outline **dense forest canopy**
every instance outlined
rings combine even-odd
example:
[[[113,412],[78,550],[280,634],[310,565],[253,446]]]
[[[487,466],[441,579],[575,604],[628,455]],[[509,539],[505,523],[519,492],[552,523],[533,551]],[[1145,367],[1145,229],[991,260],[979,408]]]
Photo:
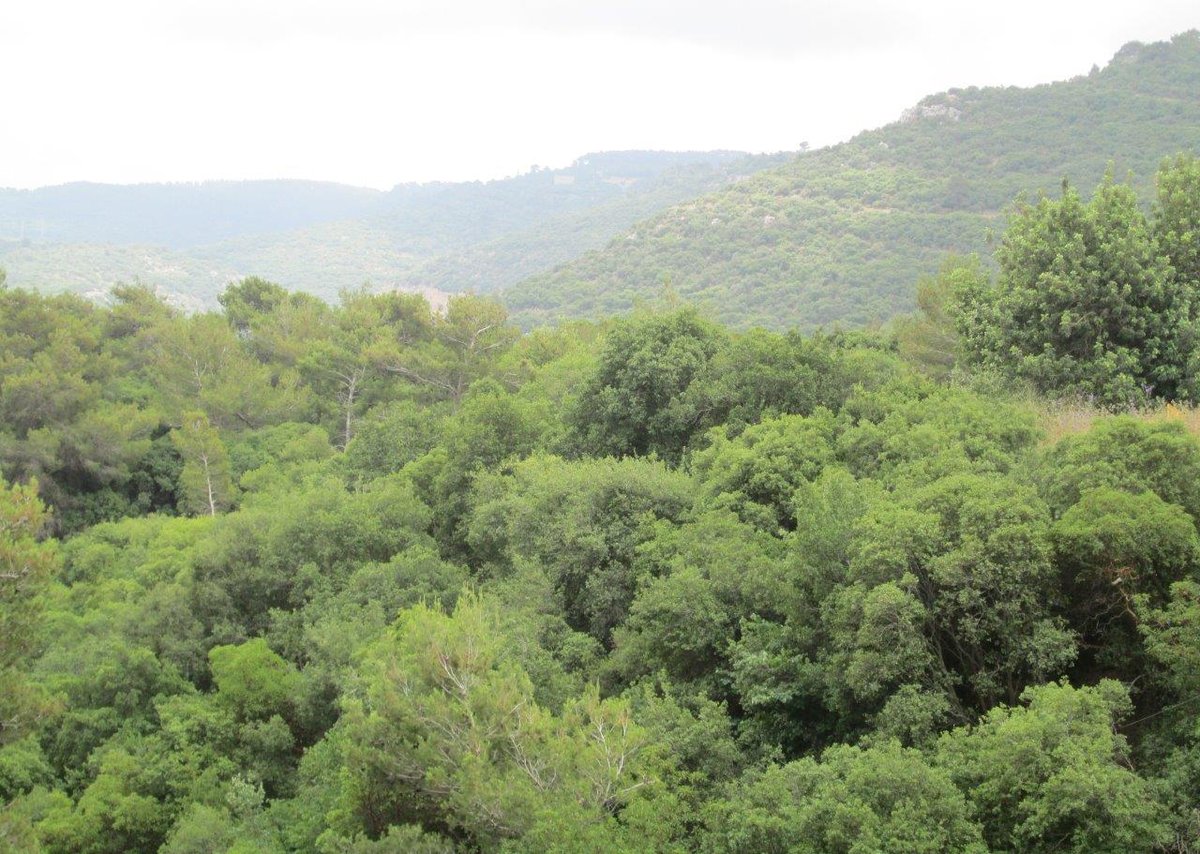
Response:
[[[109,305],[0,287],[0,845],[19,852],[685,852],[1184,852],[1200,847],[1200,730],[1200,450],[1190,370],[1196,359],[1198,161],[1184,155],[1163,164],[1149,218],[1126,185],[1108,179],[1088,204],[1073,192],[1016,209],[991,267],[960,258],[917,287],[919,312],[875,333],[806,334],[730,329],[690,306],[670,305],[612,320],[520,333],[497,301],[461,295],[437,312],[417,294],[345,292],[336,306],[254,277],[226,287],[217,313],[181,314],[143,287],[117,287]],[[1072,405],[1082,392],[1119,414]]]

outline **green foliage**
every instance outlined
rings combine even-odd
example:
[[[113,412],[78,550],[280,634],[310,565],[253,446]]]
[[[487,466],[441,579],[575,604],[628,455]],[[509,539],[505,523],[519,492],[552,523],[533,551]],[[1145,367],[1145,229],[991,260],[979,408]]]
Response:
[[[492,381],[481,381],[468,393],[459,412],[443,426],[441,444],[412,465],[409,471],[425,499],[435,509],[434,533],[451,554],[465,553],[467,536],[466,527],[471,493],[477,477],[505,462],[524,458],[540,447],[548,427],[549,415],[540,402],[526,400],[509,393]]]
[[[183,467],[179,477],[182,494],[182,508],[193,515],[206,514],[212,516],[229,507],[233,498],[233,486],[230,474],[228,454],[217,432],[202,412],[184,413],[182,426],[171,433],[172,441],[183,462]]]
[[[9,742],[0,747],[0,801],[7,803],[39,786],[46,786],[53,783],[54,772],[36,738],[27,735],[19,740]]]
[[[1113,408],[1133,406],[1151,394],[1172,399],[1191,395],[1190,325],[1195,313],[1193,283],[1181,280],[1164,256],[1130,186],[1115,184],[1109,174],[1086,206],[1074,190],[1065,186],[1061,201],[1045,199],[1017,211],[996,254],[1001,274],[994,290],[976,287],[960,292],[960,330],[972,359],[1031,382],[1038,390],[1070,396],[1087,396]],[[1173,180],[1169,173],[1160,179],[1168,186]]]
[[[807,338],[794,333],[780,335],[753,328],[731,339],[712,356],[702,373],[687,389],[688,404],[698,413],[704,426],[723,425],[733,433],[774,414],[810,414],[819,407],[839,408],[855,379],[836,338]]]
[[[518,322],[527,328],[568,318],[612,316],[654,299],[667,279],[673,291],[733,328],[810,329],[835,325],[864,327],[914,309],[913,282],[937,271],[947,252],[963,255],[988,251],[988,233],[1003,226],[1003,210],[1017,194],[1056,190],[1065,174],[1083,186],[1094,186],[1114,162],[1116,175],[1132,172],[1149,202],[1152,178],[1162,158],[1195,149],[1200,110],[1192,95],[1200,75],[1200,37],[1194,29],[1163,43],[1127,45],[1098,73],[1026,89],[1013,87],[961,88],[928,96],[896,122],[860,134],[847,142],[790,156],[787,162],[666,210],[625,229],[603,248],[508,288],[503,295]]]
[[[429,314],[429,306],[417,296],[416,302],[425,308],[426,316],[414,318],[420,332],[411,337],[403,335],[403,327],[394,331],[402,333],[372,346],[368,357],[384,371],[406,378],[424,390],[432,399],[460,402],[472,383],[494,373],[496,360],[515,343],[519,331],[507,324],[507,312],[500,304],[488,299],[467,295],[459,295],[449,299],[444,313]]]
[[[346,448],[345,465],[353,477],[363,480],[397,472],[432,449],[445,417],[440,410],[417,406],[407,401],[397,401],[374,408],[359,424],[353,439]]]
[[[1140,852],[1168,843],[1169,833],[1153,787],[1129,768],[1126,739],[1115,731],[1113,723],[1131,710],[1126,689],[1117,682],[1105,681],[1092,688],[1076,688],[1063,684],[1050,684],[1025,691],[1023,707],[998,707],[988,712],[978,726],[955,730],[943,737],[938,746],[936,761],[965,792],[990,849],[1000,851]]]
[[[218,299],[227,320],[238,332],[244,334],[249,332],[267,316],[277,311],[279,307],[288,301],[288,293],[284,288],[260,277],[253,276],[227,286]]]
[[[237,646],[218,646],[211,649],[208,655],[214,683],[217,689],[217,701],[231,710],[240,720],[266,719],[287,711],[299,688],[299,676],[293,667],[272,651],[261,637]]]
[[[693,433],[703,426],[702,413],[684,395],[694,379],[701,374],[722,343],[722,331],[690,310],[685,309],[665,314],[650,314],[618,324],[609,334],[601,353],[599,367],[583,388],[568,420],[573,428],[568,440],[572,448],[593,456],[655,455],[676,462]]]
[[[309,389],[303,387],[295,369],[285,363],[261,364],[239,341],[237,334],[223,318],[215,314],[199,314],[147,331],[147,346],[152,348],[151,375],[165,392],[165,405],[168,413],[181,415],[199,407],[218,428],[230,430],[253,429],[290,420],[308,406]]]
[[[701,570],[688,567],[669,575],[649,580],[637,594],[615,642],[621,651],[620,662],[630,671],[662,669],[673,677],[682,680],[695,680],[712,672],[722,664],[724,647],[732,631],[730,615],[714,586]]]
[[[939,480],[901,500],[888,499],[868,513],[862,523],[860,547],[851,564],[849,598],[837,603],[846,631],[855,631],[848,648],[847,683],[852,692],[866,699],[891,684],[923,681],[930,687],[950,685],[958,698],[984,710],[999,700],[1015,701],[1025,684],[1060,675],[1076,656],[1073,639],[1055,616],[1057,574],[1051,562],[1046,514],[1031,491],[1003,478],[959,475]]]
[[[1130,648],[1139,621],[1134,602],[1162,606],[1172,585],[1193,575],[1200,566],[1200,546],[1194,520],[1180,507],[1167,503],[1150,491],[1133,495],[1103,487],[1086,493],[1055,524],[1051,534],[1066,580],[1073,622],[1089,644],[1106,650],[1109,667],[1128,668],[1136,659],[1136,647]]]
[[[176,824],[169,838],[160,850],[164,854],[225,854],[236,841],[236,832],[228,812],[204,804],[193,803]]]
[[[825,752],[819,761],[805,759],[780,767],[775,765],[732,788],[729,799],[715,802],[707,812],[703,851],[713,852],[811,852],[815,854],[852,854],[856,852],[986,852],[978,827],[971,819],[966,801],[945,772],[931,766],[921,754],[892,742],[875,748],[835,747]]]
[[[365,697],[347,706],[348,746],[344,806],[375,835],[389,826],[416,821],[427,827],[444,827],[476,845],[492,850],[500,840],[532,836],[541,850],[557,850],[583,822],[615,825],[610,815],[646,784],[641,755],[648,747],[646,734],[631,721],[627,704],[587,694],[557,717],[535,704],[529,677],[507,650],[509,638],[494,609],[474,596],[462,597],[452,617],[419,605],[404,614],[392,634],[371,652]],[[565,814],[574,820],[564,826],[554,819]]]
[[[426,833],[414,825],[398,826],[392,825],[378,840],[359,835],[352,840],[342,840],[331,842],[327,849],[333,854],[453,854],[455,849],[450,841],[435,834]]]
[[[715,430],[709,446],[693,455],[692,464],[699,479],[719,503],[735,510],[742,519],[770,531],[795,528],[793,496],[802,485],[814,479],[835,460],[836,420],[828,410],[820,410],[810,417],[790,415],[765,420],[748,428],[733,440],[727,439],[720,429]]]
[[[1157,677],[1166,683],[1177,697],[1191,698],[1200,687],[1200,584],[1190,579],[1172,584],[1168,603],[1156,609],[1145,594],[1135,600],[1139,630],[1145,638],[1146,651],[1161,669]]]
[[[651,536],[650,524],[657,519],[680,520],[693,501],[693,488],[690,479],[654,461],[605,459],[571,462],[539,455],[513,467],[512,474],[489,479],[477,487],[476,507],[470,519],[468,539],[476,556],[494,561],[495,572],[509,572],[522,561],[532,561],[544,568],[562,602],[564,615],[569,625],[607,643],[615,626],[623,622],[639,582],[634,561],[638,545]]]
[[[1200,444],[1179,422],[1139,420],[1128,416],[1100,419],[1089,431],[1065,438],[1047,452],[1042,491],[1057,516],[1078,502],[1087,490],[1108,487],[1131,493],[1151,491],[1164,501],[1181,507],[1194,519],[1200,518]]]
[[[959,333],[956,327],[956,301],[966,295],[976,293],[987,286],[987,273],[976,255],[963,258],[951,258],[946,261],[936,277],[927,276],[918,281],[916,291],[917,314],[898,317],[893,324],[898,352],[908,361],[920,366],[933,377],[945,379],[950,375],[960,356],[961,346]]]
[[[1200,285],[1200,206],[1196,201],[1200,193],[1200,159],[1193,155],[1179,154],[1174,159],[1164,162],[1157,175],[1157,193],[1152,220],[1157,243],[1171,264],[1176,279],[1195,294]]]
[[[251,508],[225,517],[194,562],[195,608],[210,625],[226,622],[232,635],[265,629],[271,608],[294,609],[319,589],[340,588],[355,569],[367,561],[385,562],[410,546],[428,542],[429,511],[415,495],[409,482],[394,477],[377,479],[361,492],[350,494],[334,480],[318,480],[292,493],[275,494]]]
[[[1200,736],[1196,728],[1200,449],[1182,419],[1106,418],[1048,445],[1036,419],[1042,401],[950,364],[949,296],[980,287],[982,271],[959,263],[922,288],[922,317],[878,334],[732,333],[687,308],[519,336],[493,303],[465,297],[440,314],[413,295],[348,293],[337,307],[251,279],[227,290],[228,316],[177,314],[143,288],[123,288],[110,308],[13,291],[0,292],[0,451],[5,471],[39,475],[36,483],[0,490],[0,602],[3,726],[0,738],[0,847],[49,852],[512,852],[1188,850],[1195,842]]]
[[[0,481],[0,746],[12,741],[26,733],[33,719],[43,711],[45,701],[36,687],[27,681],[25,675],[38,644],[44,592],[56,567],[56,554],[51,545],[37,541],[44,525],[45,509],[37,497],[37,483],[10,487]]]

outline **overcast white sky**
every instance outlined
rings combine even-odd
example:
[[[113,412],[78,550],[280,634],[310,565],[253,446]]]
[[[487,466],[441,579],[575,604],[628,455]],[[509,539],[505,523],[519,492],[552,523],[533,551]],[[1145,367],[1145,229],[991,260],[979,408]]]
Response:
[[[772,151],[828,144],[892,120],[923,96],[955,85],[1033,85],[1085,73],[1130,40],[1157,41],[1200,24],[1197,0],[936,2],[874,2],[870,0],[596,0],[339,0],[0,0],[0,186],[30,187],[79,180],[128,182],[292,177],[328,180],[385,188],[403,181],[486,179],[521,173],[534,164],[560,166],[589,151],[641,148]]]

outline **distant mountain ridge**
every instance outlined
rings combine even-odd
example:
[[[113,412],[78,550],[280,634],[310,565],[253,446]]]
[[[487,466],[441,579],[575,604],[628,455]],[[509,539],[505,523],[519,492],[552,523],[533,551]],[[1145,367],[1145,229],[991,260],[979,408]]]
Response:
[[[332,300],[344,288],[495,292],[524,327],[621,312],[670,290],[730,325],[778,328],[868,325],[911,309],[915,280],[938,269],[947,253],[989,252],[988,234],[1003,227],[1004,212],[1018,193],[1056,192],[1064,176],[1089,192],[1111,163],[1118,178],[1130,173],[1147,200],[1158,162],[1176,152],[1200,150],[1200,33],[1190,31],[1163,43],[1125,45],[1101,71],[1031,88],[1002,87],[954,89],[927,97],[890,124],[829,148],[793,154],[751,156],[735,152],[614,152],[585,155],[564,169],[538,169],[500,181],[398,186],[389,192],[296,180],[118,187],[78,184],[33,191],[0,190],[0,261],[11,285],[103,295],[114,282],[141,280],[183,306],[210,306],[228,281],[255,274]]]
[[[385,191],[306,181],[218,182],[121,186],[79,183],[34,190],[0,190],[0,264],[8,269],[10,283],[51,290],[102,291],[116,281],[137,279],[159,287],[186,304],[210,304],[229,280],[253,274],[332,298],[340,289],[360,286],[488,290],[507,285],[604,244],[624,227],[669,205],[718,187],[729,178],[779,163],[781,158],[724,151],[702,152],[629,151],[588,154],[564,169],[537,169],[513,178],[485,182],[406,184]]]
[[[1130,171],[1146,198],[1161,158],[1200,147],[1200,32],[1191,31],[1164,43],[1125,45],[1104,69],[1066,81],[1029,88],[955,89],[925,98],[893,124],[860,134],[846,143],[802,154],[783,165],[645,219],[601,249],[507,289],[503,296],[522,325],[531,326],[571,317],[604,316],[656,297],[667,283],[677,295],[703,305],[715,317],[734,326],[761,325],[774,328],[868,324],[910,309],[916,279],[936,270],[947,253],[988,252],[988,231],[1003,225],[1003,212],[1018,193],[1056,192],[1065,176],[1089,194],[1111,162],[1119,179]]]
[[[121,185],[79,182],[30,190],[0,189],[0,241],[22,241],[64,243],[104,243],[158,245],[175,250],[221,241],[248,233],[282,231],[331,221],[368,216],[384,194],[379,191],[331,183],[275,180]]]

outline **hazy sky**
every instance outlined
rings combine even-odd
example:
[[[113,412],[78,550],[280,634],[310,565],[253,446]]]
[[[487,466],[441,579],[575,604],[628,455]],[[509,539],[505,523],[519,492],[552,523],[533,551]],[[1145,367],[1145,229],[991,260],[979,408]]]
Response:
[[[589,151],[640,148],[772,151],[827,144],[890,121],[923,96],[955,85],[1033,85],[1085,73],[1130,40],[1155,41],[1200,25],[1197,0],[934,2],[782,0],[595,0],[441,0],[1,0],[0,13],[0,186],[30,187],[74,180],[121,182],[292,177],[328,180],[385,188],[402,181],[486,179],[524,172],[533,164],[560,166]]]

